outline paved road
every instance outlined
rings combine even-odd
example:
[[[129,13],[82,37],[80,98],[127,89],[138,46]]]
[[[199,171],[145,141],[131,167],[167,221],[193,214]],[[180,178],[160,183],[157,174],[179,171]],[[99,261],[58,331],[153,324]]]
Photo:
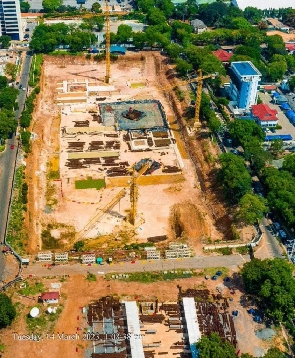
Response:
[[[14,168],[17,157],[18,147],[18,142],[14,134],[13,137],[6,142],[6,149],[0,157],[0,203],[1,201],[0,210],[0,243],[4,242],[4,240],[6,229],[9,206],[10,202],[14,171]],[[28,84],[30,63],[32,58],[28,55],[24,60],[20,83],[26,88]],[[18,99],[19,109],[15,113],[15,118],[18,119],[20,115],[25,102],[26,96],[27,91],[21,90]],[[2,280],[4,271],[4,259],[2,253],[0,253],[0,281]],[[15,145],[13,149],[11,149],[11,145]]]
[[[148,271],[157,271],[181,269],[202,269],[208,267],[227,267],[235,270],[238,266],[242,266],[246,262],[250,261],[249,255],[230,255],[228,256],[214,256],[208,257],[202,256],[198,256],[186,259],[164,260],[144,260],[136,261],[133,265],[131,262],[127,262],[115,264],[93,265],[89,266],[80,264],[68,264],[56,266],[49,269],[45,267],[42,267],[41,263],[32,264],[23,270],[22,276],[25,277],[29,275],[38,276],[56,276],[80,274],[85,274],[88,272],[95,274],[118,273],[124,273]]]
[[[260,226],[262,231],[264,234],[266,240],[265,241],[267,246],[272,258],[278,257],[276,258],[282,258],[282,255],[283,251],[279,244],[278,240],[277,239],[274,235],[271,227],[268,222],[267,218],[263,218],[263,219]]]

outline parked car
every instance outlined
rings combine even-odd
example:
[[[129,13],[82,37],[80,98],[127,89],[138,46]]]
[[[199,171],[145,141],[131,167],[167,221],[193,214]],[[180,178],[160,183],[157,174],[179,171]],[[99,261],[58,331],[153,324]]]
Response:
[[[279,236],[283,239],[285,239],[287,236],[286,232],[283,230],[279,230]]]
[[[277,232],[278,230],[279,232],[280,227],[281,227],[279,223],[277,222],[273,222],[273,226]]]

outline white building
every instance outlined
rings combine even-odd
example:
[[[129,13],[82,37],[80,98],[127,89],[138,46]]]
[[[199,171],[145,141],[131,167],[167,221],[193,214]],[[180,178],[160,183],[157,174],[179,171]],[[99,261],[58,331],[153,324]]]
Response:
[[[231,80],[229,89],[228,94],[232,100],[231,105],[235,108],[244,110],[248,110],[252,105],[256,104],[257,98],[258,85],[261,78],[261,74],[250,61],[240,61],[238,62],[232,62],[230,69],[230,76]]]
[[[10,36],[12,40],[22,40],[23,38],[22,28],[21,23],[21,19],[20,4],[19,0],[0,0],[0,35],[6,35]]]
[[[52,261],[53,255],[53,253],[51,252],[39,252],[37,255],[39,261],[46,262],[48,262]]]
[[[62,252],[60,253],[55,253],[55,261],[68,261],[68,252]]]
[[[231,4],[243,10],[247,7],[254,7],[261,10],[269,9],[290,8],[295,8],[295,5],[294,0],[283,0],[279,1],[275,0],[267,0],[269,1],[261,0],[231,0]]]
[[[95,263],[95,258],[96,260],[95,254],[89,253],[91,254],[85,254],[81,255],[82,264],[90,264]]]

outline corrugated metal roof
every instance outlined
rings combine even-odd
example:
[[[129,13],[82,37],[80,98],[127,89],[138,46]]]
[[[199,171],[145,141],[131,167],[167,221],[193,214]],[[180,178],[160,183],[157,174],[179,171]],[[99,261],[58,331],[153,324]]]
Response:
[[[131,354],[132,358],[143,358],[145,357],[143,349],[142,340],[138,338],[140,334],[140,326],[138,314],[138,309],[135,301],[123,301],[124,306],[125,304],[125,309],[127,318],[127,322],[128,332],[130,335],[130,342]]]
[[[193,297],[183,297],[183,304],[186,323],[189,339],[190,346],[191,346],[199,341],[201,337],[201,333],[199,327],[196,310],[195,303],[195,301]],[[191,350],[192,358],[197,358],[197,352],[193,350]]]

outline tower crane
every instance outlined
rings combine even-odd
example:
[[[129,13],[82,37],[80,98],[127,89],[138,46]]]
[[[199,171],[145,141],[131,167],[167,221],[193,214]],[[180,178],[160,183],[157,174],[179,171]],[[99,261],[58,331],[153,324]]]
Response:
[[[105,36],[106,42],[105,46],[106,62],[106,68],[105,83],[109,84],[110,82],[111,75],[110,72],[110,15],[108,2],[109,1],[105,0],[106,10],[105,14],[106,20],[106,38]]]
[[[138,191],[138,184],[137,182],[139,177],[143,174],[150,168],[153,163],[152,159],[147,161],[140,169],[137,173],[135,168],[135,164],[131,167],[132,172],[132,176],[130,188],[130,199],[131,207],[129,220],[130,224],[134,226],[137,214]]]
[[[194,128],[196,129],[200,127],[200,111],[202,92],[203,80],[210,78],[215,78],[217,74],[212,74],[203,76],[202,74],[202,70],[198,68],[197,73],[197,77],[192,79],[188,81],[188,83],[197,82],[196,95],[195,113],[194,124]]]

